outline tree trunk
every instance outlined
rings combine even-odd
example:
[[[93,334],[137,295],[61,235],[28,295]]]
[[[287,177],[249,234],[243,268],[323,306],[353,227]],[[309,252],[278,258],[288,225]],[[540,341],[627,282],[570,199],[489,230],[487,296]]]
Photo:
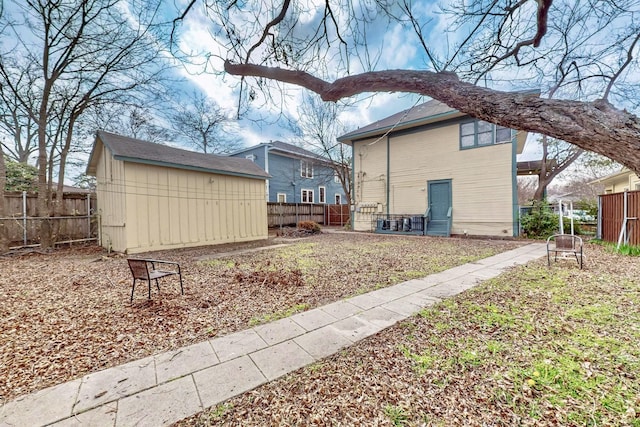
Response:
[[[332,83],[320,79],[306,72],[249,64],[236,64],[226,61],[224,66],[225,71],[233,75],[262,77],[302,86],[317,93],[326,101],[334,101],[365,92],[400,92],[415,93],[431,97],[473,117],[514,129],[548,135],[615,160],[640,175],[640,119],[629,112],[617,109],[605,100],[586,102],[540,98],[537,94],[517,92],[504,92],[481,87],[460,80],[455,73],[411,70],[392,70],[362,73],[338,79]]]

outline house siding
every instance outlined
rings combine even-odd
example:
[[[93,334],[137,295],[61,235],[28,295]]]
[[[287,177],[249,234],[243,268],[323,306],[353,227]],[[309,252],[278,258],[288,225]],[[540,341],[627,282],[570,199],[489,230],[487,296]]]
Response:
[[[438,180],[452,180],[452,234],[513,236],[512,144],[504,144],[461,150],[459,146],[459,123],[453,123],[446,126],[438,126],[418,131],[393,134],[381,139],[371,139],[354,143],[354,160],[356,207],[354,226],[356,230],[365,231],[373,229],[373,213],[404,214],[423,214],[428,207],[427,182]]]
[[[126,192],[127,232],[128,239],[125,247],[113,249],[134,253],[146,251],[255,240],[268,238],[266,204],[264,200],[264,180],[238,177],[131,163],[125,163],[127,182],[136,184],[128,187]]]
[[[103,247],[110,249],[117,250],[126,246],[126,207],[125,194],[126,178],[124,170],[124,162],[112,158],[105,146],[99,143],[99,160],[96,167],[96,196],[99,201],[99,213],[101,217],[101,227],[100,236]]]

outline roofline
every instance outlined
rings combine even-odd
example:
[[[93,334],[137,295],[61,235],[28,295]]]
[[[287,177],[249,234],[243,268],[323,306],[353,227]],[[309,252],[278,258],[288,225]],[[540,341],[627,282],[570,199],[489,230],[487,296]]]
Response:
[[[206,168],[202,168],[194,166],[189,166],[181,164],[142,159],[138,158],[119,155],[114,155],[113,158],[121,161],[134,163],[171,167],[178,169],[212,173],[223,175],[233,176],[266,180],[272,176],[268,174],[264,175],[255,175],[223,170]]]
[[[618,178],[629,174],[634,172],[625,167],[623,170],[601,177],[589,182],[590,184],[601,183],[601,182],[610,180]]]
[[[458,110],[450,110],[450,111],[416,119],[410,121],[397,123],[397,124],[375,129],[369,131],[358,133],[347,134],[337,138],[339,142],[343,143],[347,141],[354,141],[358,139],[362,139],[367,137],[371,137],[376,135],[383,134],[396,128],[402,129],[408,127],[412,127],[428,123],[437,119],[443,119],[448,117],[446,116],[454,116],[460,113],[460,117],[469,114],[462,113]]]

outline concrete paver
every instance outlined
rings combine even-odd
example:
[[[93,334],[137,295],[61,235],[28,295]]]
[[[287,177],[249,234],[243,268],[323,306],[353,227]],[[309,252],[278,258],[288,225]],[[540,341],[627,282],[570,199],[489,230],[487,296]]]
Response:
[[[209,341],[214,349],[216,354],[221,362],[224,362],[250,353],[267,347],[268,345],[257,333],[254,329],[250,329],[218,338],[213,339]]]
[[[378,306],[362,312],[358,315],[358,319],[363,319],[368,322],[380,328],[380,330],[388,327],[407,317],[403,315],[386,309],[385,309],[380,306]]]
[[[213,365],[219,363],[219,359],[216,355],[210,342],[206,341],[172,351],[166,352],[155,356],[157,382],[161,384],[172,379],[178,378]]]
[[[314,309],[312,310],[306,311],[292,316],[291,319],[307,331],[312,331],[319,328],[330,324],[337,320],[335,317],[320,309]]]
[[[268,380],[272,380],[309,364],[315,361],[313,357],[292,340],[289,340],[253,353],[250,356],[256,365]]]
[[[100,405],[135,393],[146,389],[156,385],[155,365],[153,356],[144,359],[128,363],[120,366],[89,374],[82,378],[82,382],[76,405],[74,407],[74,413],[78,413],[96,407]]]
[[[322,307],[321,306],[321,310],[329,314],[339,320],[349,317],[361,311],[361,308],[350,303],[345,300],[341,300],[327,305]]]
[[[83,426],[164,426],[196,413],[336,352],[440,301],[471,288],[481,281],[495,277],[506,269],[546,255],[545,243],[536,243],[434,274],[421,279],[416,279],[333,303],[280,320],[157,355],[123,365],[87,375],[82,378],[25,396],[4,404],[0,410],[0,426],[31,426],[54,425],[58,427]]]
[[[47,424],[68,417],[72,414],[73,405],[79,389],[81,380],[74,380],[74,381],[50,387],[32,394],[21,397],[2,406],[0,410],[0,426],[34,426]]]
[[[126,427],[133,426],[140,427],[147,426],[152,427],[169,425],[204,409],[201,404],[193,379],[190,375],[144,391],[140,393],[121,399],[118,403],[118,410],[116,422],[116,427]]]
[[[75,427],[98,426],[114,426],[115,424],[118,405],[117,400],[100,406],[91,410],[79,414],[75,414],[71,417],[52,425],[52,427]]]
[[[363,319],[354,316],[339,321],[332,324],[335,329],[348,339],[354,342],[363,339],[376,333],[384,328],[375,325]]]
[[[305,334],[294,339],[295,342],[304,350],[317,360],[328,356],[353,343],[345,337],[332,326],[326,326],[316,330]]]
[[[380,305],[387,301],[378,298],[373,295],[369,294],[363,294],[347,299],[348,302],[361,308],[362,309],[369,309]]]
[[[230,398],[250,390],[266,382],[267,378],[263,375],[249,356],[243,356],[194,373],[193,378],[197,388],[202,404],[204,408],[210,407]]]
[[[306,331],[299,325],[289,318],[285,318],[277,321],[255,327],[254,329],[257,333],[267,344],[272,345],[279,343],[303,334]]]

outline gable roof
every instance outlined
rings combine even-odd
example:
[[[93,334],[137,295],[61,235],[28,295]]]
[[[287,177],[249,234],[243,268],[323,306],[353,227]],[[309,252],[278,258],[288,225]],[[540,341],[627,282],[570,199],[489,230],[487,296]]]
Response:
[[[464,116],[467,115],[458,111],[437,100],[431,100],[400,112],[338,137],[338,141],[343,142],[370,137],[392,130],[398,130],[439,121],[451,118]]]
[[[314,159],[320,161],[329,163],[330,159],[327,158],[315,153],[296,145],[280,141],[271,141],[267,143],[262,143],[239,150],[230,154],[232,156],[245,152],[247,152],[262,147],[268,147],[269,151],[278,152],[297,157]]]
[[[96,134],[96,140],[87,167],[87,174],[95,175],[97,158],[96,151],[100,143],[107,147],[115,159],[135,163],[147,164],[221,174],[263,179],[270,178],[269,174],[253,162],[247,159],[229,157],[195,152],[132,138],[99,130]]]

